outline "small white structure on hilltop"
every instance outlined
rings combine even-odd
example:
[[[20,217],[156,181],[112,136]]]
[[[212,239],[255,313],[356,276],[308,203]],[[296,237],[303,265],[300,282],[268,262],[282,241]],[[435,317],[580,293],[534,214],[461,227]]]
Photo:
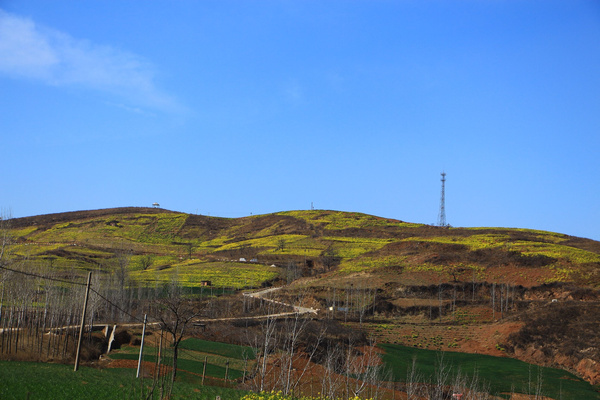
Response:
[[[158,208],[160,206],[159,203],[155,202],[151,205],[155,208]]]

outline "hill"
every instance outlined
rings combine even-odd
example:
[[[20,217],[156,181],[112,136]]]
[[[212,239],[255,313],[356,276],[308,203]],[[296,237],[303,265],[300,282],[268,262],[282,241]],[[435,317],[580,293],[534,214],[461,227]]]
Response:
[[[569,282],[582,287],[597,287],[600,283],[600,242],[544,231],[504,228],[443,228],[388,219],[357,213],[318,210],[312,211],[293,211],[231,219],[179,213],[159,208],[124,208],[71,212],[13,219],[10,223],[13,242],[12,256],[27,264],[45,264],[60,269],[94,269],[105,264],[119,253],[129,253],[135,279],[144,280],[156,270],[161,275],[174,268],[186,269],[209,261],[255,260],[262,264],[284,266],[295,261],[304,276],[315,276],[332,272],[345,278],[355,273],[369,273],[377,276],[376,285],[392,282],[409,285],[423,285],[462,281],[473,281],[503,283],[530,287],[546,283]],[[143,255],[153,256],[152,266],[141,266]],[[335,280],[326,274],[326,281]]]
[[[540,364],[566,368],[594,383],[600,382],[600,335],[596,326],[600,313],[600,242],[551,232],[511,228],[444,228],[355,213],[324,210],[290,211],[239,218],[222,218],[180,213],[161,209],[131,207],[44,215],[10,220],[10,245],[2,259],[4,266],[9,259],[12,268],[70,279],[95,270],[103,280],[120,281],[121,288],[148,288],[174,280],[186,287],[220,291],[288,284],[279,296],[283,299],[301,294],[306,303],[322,310],[321,317],[336,319],[376,337],[379,342],[400,344],[426,349],[438,349],[515,357]]]

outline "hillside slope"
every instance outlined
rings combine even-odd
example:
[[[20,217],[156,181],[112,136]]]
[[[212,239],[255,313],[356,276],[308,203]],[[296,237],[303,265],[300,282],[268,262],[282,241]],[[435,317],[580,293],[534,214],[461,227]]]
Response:
[[[97,269],[124,252],[131,255],[132,271],[138,271],[137,280],[156,270],[161,271],[178,266],[211,261],[255,260],[262,264],[284,266],[293,262],[305,277],[336,271],[335,276],[347,276],[356,273],[370,273],[379,277],[374,282],[379,285],[391,281],[412,285],[437,284],[441,282],[473,281],[507,283],[528,286],[557,282],[573,282],[580,286],[597,287],[600,283],[600,243],[592,240],[533,230],[504,228],[442,228],[387,219],[363,214],[322,210],[285,212],[232,219],[185,214],[158,208],[123,208],[72,212],[14,219],[10,221],[12,229],[12,257],[24,263],[67,269]],[[143,254],[154,258],[151,266],[139,267]]]
[[[509,228],[443,228],[355,213],[323,210],[291,211],[237,218],[222,218],[180,213],[161,209],[130,207],[44,215],[10,220],[10,240],[1,261],[3,266],[55,277],[82,277],[92,270],[110,285],[120,279],[120,287],[147,288],[175,280],[185,287],[200,287],[240,289],[288,283],[288,291],[281,291],[281,297],[302,295],[307,306],[322,309],[321,318],[333,318],[370,333],[380,341],[425,348],[512,356],[542,364],[567,368],[594,383],[600,383],[600,329],[596,329],[600,298],[600,242],[550,232]],[[560,323],[560,331],[552,328]]]

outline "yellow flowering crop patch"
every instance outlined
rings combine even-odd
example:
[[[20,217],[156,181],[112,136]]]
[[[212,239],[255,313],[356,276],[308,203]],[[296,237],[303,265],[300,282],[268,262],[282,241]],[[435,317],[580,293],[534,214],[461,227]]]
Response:
[[[448,244],[459,244],[468,246],[471,250],[475,250],[502,246],[506,245],[510,235],[498,234],[483,234],[481,235],[473,235],[465,237],[463,236],[450,236],[428,237],[412,237],[404,239],[404,241],[411,241],[428,242]]]
[[[532,255],[540,254],[559,259],[565,259],[573,263],[589,263],[600,262],[600,255],[589,251],[559,244],[523,241],[519,241],[512,244],[512,247],[516,250],[523,252],[523,254]]]
[[[409,228],[423,226],[422,224],[407,223],[355,212],[314,210],[310,211],[290,211],[278,213],[278,215],[288,215],[303,220],[312,224],[321,225],[323,228],[331,230],[340,230],[350,228],[363,228],[383,226],[392,226]]]
[[[280,269],[259,264],[228,262],[202,262],[198,260],[188,260],[188,261],[170,266],[160,270],[154,268],[143,271],[139,270],[131,272],[131,277],[135,280],[141,282],[159,282],[166,283],[176,280],[183,286],[194,287],[201,286],[201,281],[210,281],[213,286],[233,288],[240,289],[246,287],[257,287],[261,286],[263,282],[273,279],[278,276]]]

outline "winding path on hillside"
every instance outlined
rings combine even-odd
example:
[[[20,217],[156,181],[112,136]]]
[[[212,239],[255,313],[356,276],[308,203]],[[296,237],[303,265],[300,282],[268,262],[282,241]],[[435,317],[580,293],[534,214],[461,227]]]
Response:
[[[266,297],[266,295],[277,291],[283,288],[283,286],[278,287],[274,287],[253,292],[244,292],[241,296],[249,297],[287,307],[291,307],[293,311],[287,312],[274,313],[256,316],[204,319],[199,319],[192,322],[195,325],[204,325],[208,323],[229,321],[275,319],[284,318],[299,315],[304,315],[308,314],[317,315],[319,310],[311,307],[304,307],[279,301]],[[96,323],[90,329],[107,329],[107,327],[114,326],[113,331],[118,327],[136,328],[143,326],[143,323]],[[69,325],[58,327],[50,328],[47,333],[54,333],[61,332],[65,330],[75,330],[80,328],[80,325]],[[0,328],[0,334],[12,331],[22,330],[24,328]],[[146,326],[159,326],[161,322],[148,322]]]
[[[244,296],[260,299],[264,301],[271,302],[275,304],[292,307],[294,311],[290,314],[312,314],[317,315],[318,311],[317,309],[298,306],[282,302],[267,298],[264,296],[279,290],[284,287],[273,287],[266,289],[260,291],[243,293],[243,297]],[[266,315],[265,318],[269,317],[269,315]]]

